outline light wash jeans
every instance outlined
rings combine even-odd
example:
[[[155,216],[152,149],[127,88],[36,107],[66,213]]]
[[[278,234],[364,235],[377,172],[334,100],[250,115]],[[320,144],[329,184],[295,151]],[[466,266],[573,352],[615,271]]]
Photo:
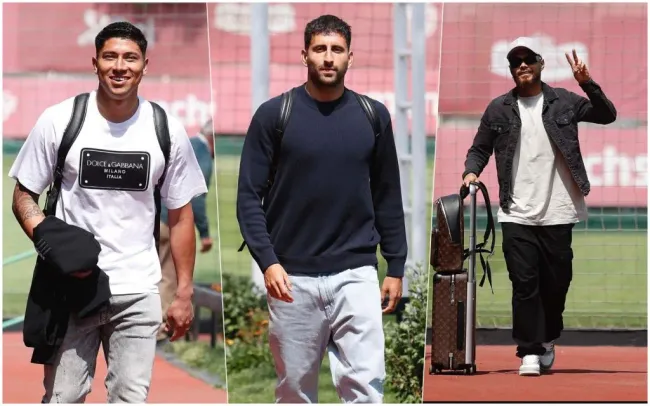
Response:
[[[268,296],[268,304],[270,313],[269,328],[269,339],[278,378],[276,389],[276,403],[318,403],[318,383],[319,369],[326,350],[329,356],[332,379],[341,400],[346,403],[383,403],[383,385],[385,377],[384,342],[380,289],[376,267],[368,266],[335,273],[308,275],[288,275],[293,286],[292,295],[295,302],[287,303]]]
[[[147,398],[151,380],[156,348],[156,334],[162,320],[161,300],[159,294],[114,295],[110,300],[110,305],[93,316],[82,319],[72,315],[61,347],[53,365],[44,365],[44,382],[45,394],[41,403],[83,403],[90,392],[95,373],[97,356],[101,342],[107,363],[107,374],[105,382],[108,394],[108,403],[144,403]]]

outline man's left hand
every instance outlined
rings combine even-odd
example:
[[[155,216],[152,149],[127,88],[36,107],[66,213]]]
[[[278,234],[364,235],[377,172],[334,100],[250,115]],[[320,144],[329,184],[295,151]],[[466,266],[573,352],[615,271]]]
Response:
[[[205,237],[201,239],[201,247],[200,252],[203,253],[209,252],[213,245],[213,241],[211,237]]]
[[[381,292],[381,302],[383,303],[387,295],[389,299],[388,304],[386,308],[382,310],[383,315],[394,311],[402,296],[402,280],[401,278],[386,276],[383,281]]]
[[[578,57],[575,49],[572,49],[573,58],[567,53],[565,53],[566,58],[570,65],[572,69],[575,78],[578,83],[582,84],[587,82],[591,79],[590,74],[584,62]]]
[[[191,298],[180,297],[176,297],[168,308],[167,315],[166,332],[173,331],[173,335],[170,339],[172,342],[185,335],[192,323],[194,316],[193,311],[193,307]]]

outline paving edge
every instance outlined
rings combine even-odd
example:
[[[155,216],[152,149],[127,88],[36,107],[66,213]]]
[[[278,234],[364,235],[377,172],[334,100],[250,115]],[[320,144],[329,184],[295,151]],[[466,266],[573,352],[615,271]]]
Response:
[[[569,346],[610,346],[633,347],[647,347],[647,329],[630,330],[618,329],[565,329],[557,342],[558,345]],[[515,345],[512,336],[512,332],[511,328],[493,329],[478,328],[476,334],[476,339],[477,345]],[[431,327],[427,328],[426,340],[428,346],[431,344]]]
[[[164,346],[158,346],[156,350],[157,355],[164,359],[167,362],[178,368],[183,370],[195,378],[198,379],[215,388],[215,389],[227,391],[225,382],[218,375],[210,374],[197,368],[190,366],[183,361],[172,352],[164,350]]]
[[[219,376],[207,373],[199,369],[190,366],[184,362],[174,354],[171,352],[164,350],[164,347],[157,346],[156,350],[156,354],[162,358],[167,362],[178,368],[183,370],[193,377],[202,381],[218,390],[223,390],[227,392],[226,385]],[[3,333],[10,332],[17,332],[22,333],[23,324],[21,319],[19,322],[10,324],[6,327],[3,328]]]

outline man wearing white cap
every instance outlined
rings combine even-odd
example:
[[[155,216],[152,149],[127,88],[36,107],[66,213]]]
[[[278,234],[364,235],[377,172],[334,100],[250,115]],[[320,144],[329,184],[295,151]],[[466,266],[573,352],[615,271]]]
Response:
[[[544,63],[537,40],[521,36],[512,43],[507,58],[516,87],[491,101],[483,115],[476,135],[466,157],[463,181],[466,185],[478,179],[494,150],[499,188],[499,203],[498,219],[502,229],[502,247],[509,276],[512,283],[513,338],[517,345],[517,356],[521,358],[520,375],[539,376],[540,372],[550,369],[555,359],[554,344],[563,329],[563,314],[566,298],[572,277],[572,230],[575,223],[586,219],[587,212],[584,197],[590,192],[590,185],[581,153],[578,136],[578,122],[608,124],[615,121],[618,112],[597,83],[593,81],[585,64],[573,49],[572,56],[565,54],[570,67],[586,98],[562,88],[553,88],[541,80]]]

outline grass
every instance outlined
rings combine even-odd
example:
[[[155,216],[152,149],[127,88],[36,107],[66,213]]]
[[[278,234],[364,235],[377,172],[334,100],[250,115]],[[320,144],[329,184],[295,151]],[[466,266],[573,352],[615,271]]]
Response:
[[[237,373],[228,373],[229,399],[229,403],[252,403],[256,404],[273,403],[275,398],[275,394],[276,376],[272,365],[268,364],[253,367]],[[328,359],[326,356],[320,369],[319,380],[319,403],[340,403],[340,400],[332,383]],[[393,394],[387,391],[384,398],[384,403],[399,403]]]
[[[647,231],[626,231],[604,232],[576,230],[574,234],[574,278],[567,302],[566,325],[573,328],[635,328],[647,326]],[[218,156],[217,171],[221,234],[223,272],[250,275],[251,271],[251,259],[247,251],[237,252],[241,238],[235,215],[236,186],[239,157],[230,155]],[[478,324],[483,327],[510,326],[510,285],[500,247],[501,235],[497,224],[497,239],[495,253],[490,259],[493,273],[494,296],[487,283],[478,289],[477,306]],[[428,189],[425,196],[431,196],[431,176],[427,180]],[[427,203],[427,218],[431,218],[431,204]],[[381,270],[385,267],[384,259],[379,257]],[[432,172],[433,166],[429,159],[428,173]],[[479,267],[477,278],[482,277],[482,271]]]
[[[3,267],[3,318],[17,317],[23,315],[28,291],[30,286],[35,257],[35,255]],[[6,176],[16,156],[4,154],[3,159],[3,197],[4,201],[3,208],[4,223],[3,232],[3,244],[4,260],[13,256],[33,250],[33,246],[15,220],[11,208],[11,204],[14,182]],[[202,370],[217,377],[224,382],[225,389],[226,372],[224,347],[220,345],[213,349],[206,343],[178,341],[170,344],[171,351],[190,367]],[[198,283],[208,283],[221,282],[218,263],[217,224],[216,211],[215,181],[214,176],[209,187],[208,205],[207,209],[210,227],[210,232],[215,244],[210,252],[203,254],[197,252],[194,280]],[[202,319],[210,317],[207,311],[201,312]],[[44,200],[43,196],[40,201],[42,207]]]
[[[220,234],[222,270],[224,274],[251,275],[251,257],[247,250],[236,252],[242,241],[236,217],[235,206],[239,157],[228,154],[220,155],[218,149],[216,162],[220,228]],[[257,365],[240,372],[228,374],[229,403],[272,403],[274,399],[274,394],[276,379],[272,364]],[[339,403],[340,401],[332,383],[328,360],[326,356],[322,364],[319,377],[319,403]],[[429,160],[428,164],[426,185],[428,185],[426,195],[431,197],[431,175],[434,168]],[[397,403],[397,397],[386,387],[384,402],[389,403]],[[379,256],[379,270],[380,284],[384,277],[386,269],[385,261]],[[431,203],[427,203],[427,218],[430,218]],[[393,315],[386,315],[383,320],[395,319]]]
[[[223,381],[223,385],[216,385],[222,389],[226,389],[225,384],[226,379],[225,352],[223,345],[217,344],[215,348],[211,348],[208,343],[202,342],[195,342],[178,341],[168,344],[165,350],[174,354],[177,358],[188,366],[205,372],[210,375],[215,376],[221,381]]]
[[[17,317],[24,314],[27,295],[29,291],[35,260],[35,255],[3,267],[3,318]],[[3,159],[3,217],[4,221],[3,230],[3,260],[19,254],[33,250],[33,244],[26,236],[14,218],[11,208],[11,201],[15,183],[7,175],[16,156],[4,154]],[[220,282],[217,240],[217,224],[216,211],[215,180],[213,176],[209,191],[208,206],[207,210],[210,224],[210,231],[215,242],[212,250],[204,254],[197,252],[194,280],[199,283],[209,283]],[[41,208],[44,203],[44,195],[40,200]]]
[[[574,279],[567,303],[565,323],[568,328],[630,328],[647,326],[647,233],[627,231],[613,232],[575,231],[574,236]],[[220,155],[217,149],[217,175],[210,187],[211,194],[218,188],[218,199],[209,199],[208,210],[215,246],[209,254],[197,256],[195,280],[199,282],[220,281],[219,272],[243,275],[251,275],[251,258],[247,250],[236,252],[242,242],[235,212],[236,190],[239,157],[228,154]],[[510,326],[510,284],[500,248],[501,236],[497,231],[496,253],[491,259],[493,274],[494,296],[487,285],[478,289],[477,308],[478,323],[480,327]],[[274,400],[275,375],[272,364],[252,365],[249,369],[228,375],[229,397],[231,403],[268,403]],[[7,266],[3,276],[4,290],[4,317],[22,314],[32,272],[33,258]],[[4,214],[6,220],[3,230],[4,258],[30,250],[31,244],[13,219],[10,204],[13,182],[4,182]],[[340,402],[332,384],[327,358],[325,358],[319,375],[320,403]],[[217,370],[224,362],[215,355],[198,356],[199,352],[178,348],[199,367]],[[434,166],[429,158],[426,196],[431,196],[431,176]],[[4,169],[5,178],[14,156],[4,155]],[[394,395],[387,391],[385,402],[396,402]],[[385,263],[379,255],[381,278],[385,272]],[[431,203],[427,202],[427,218],[431,218]],[[429,291],[429,320],[431,312],[431,291]],[[478,268],[477,280],[483,276]],[[219,225],[215,214],[218,206]]]
[[[646,327],[647,323],[647,258],[647,232],[611,232],[605,233],[577,231],[573,234],[575,255],[573,287],[568,297],[565,323],[568,328],[593,327],[623,328]],[[231,155],[218,156],[217,163],[218,196],[223,272],[246,275],[251,275],[251,259],[246,250],[238,254],[237,249],[242,242],[235,214],[236,185],[239,160]],[[496,253],[491,259],[493,274],[494,296],[486,285],[478,290],[477,305],[478,325],[482,327],[510,326],[510,285],[500,247],[501,235],[497,232]],[[236,374],[229,374],[229,390],[231,402],[242,403],[259,403],[272,401],[274,378],[271,365],[258,366]],[[321,402],[337,402],[338,397],[333,389],[325,360],[320,376],[321,386]],[[427,180],[427,196],[431,196],[431,175]],[[385,263],[379,255],[381,277],[385,271]],[[431,203],[427,202],[427,218],[431,218]],[[427,173],[432,174],[433,165],[430,159]],[[431,312],[431,289],[429,295],[429,320]],[[387,392],[387,401],[391,395]]]
[[[220,236],[222,251],[222,267],[224,274],[251,275],[251,257],[246,248],[241,252],[236,252],[243,241],[236,218],[236,193],[239,162],[239,156],[225,155],[219,155],[218,149],[216,161],[220,227]],[[431,174],[434,168],[429,158],[427,169],[427,175],[425,196],[431,196],[432,190]],[[431,201],[426,204],[427,209],[426,216],[430,219]],[[380,261],[384,260],[380,256]]]
[[[574,275],[567,301],[565,313],[565,328],[647,328],[647,235],[645,231],[597,232],[575,231],[573,241],[574,256],[573,271]],[[482,288],[478,286],[483,271],[479,264],[477,270],[477,322],[480,327],[511,326],[511,287],[501,249],[501,233],[497,231],[495,253],[490,259],[493,277],[494,296],[490,290],[487,280]],[[428,325],[431,325],[432,290],[429,290],[429,300]]]

